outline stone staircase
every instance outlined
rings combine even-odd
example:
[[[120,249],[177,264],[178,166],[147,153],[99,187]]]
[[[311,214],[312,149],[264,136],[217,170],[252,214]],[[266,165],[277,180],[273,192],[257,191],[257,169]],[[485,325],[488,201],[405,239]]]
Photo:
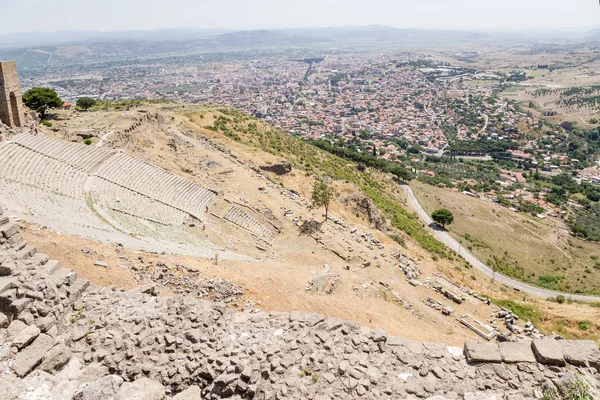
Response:
[[[260,239],[269,245],[272,245],[276,235],[270,230],[241,208],[235,205],[231,205],[223,218],[228,221],[238,226],[252,234],[254,236]]]

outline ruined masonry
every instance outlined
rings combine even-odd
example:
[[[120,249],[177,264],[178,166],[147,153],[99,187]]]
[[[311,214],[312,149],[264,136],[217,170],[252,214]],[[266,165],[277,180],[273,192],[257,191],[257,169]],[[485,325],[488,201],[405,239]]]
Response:
[[[125,291],[110,287],[90,286],[87,280],[81,278],[24,241],[18,224],[9,220],[0,207],[0,383],[3,399],[41,398],[46,399],[197,399],[201,398],[266,399],[501,399],[537,399],[544,389],[563,393],[576,375],[587,382],[595,396],[600,376],[600,351],[593,341],[537,340],[532,343],[466,343],[463,349],[440,344],[409,341],[344,320],[297,312],[233,312],[220,303],[207,302],[188,296],[161,298],[145,293],[146,288]]]
[[[8,62],[0,62],[0,122],[11,127],[25,127],[25,117],[24,108],[22,102],[20,85],[16,65],[13,60]]]

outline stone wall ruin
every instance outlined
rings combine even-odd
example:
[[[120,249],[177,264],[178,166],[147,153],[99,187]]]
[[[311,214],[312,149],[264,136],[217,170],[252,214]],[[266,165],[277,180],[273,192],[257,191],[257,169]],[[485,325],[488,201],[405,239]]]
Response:
[[[25,116],[19,80],[15,61],[0,62],[0,122],[10,127],[25,127]]]
[[[221,303],[204,301],[192,296],[154,297],[143,288],[126,291],[110,287],[90,286],[88,282],[24,241],[18,224],[8,218],[0,209],[0,383],[3,399],[39,398],[52,399],[221,399],[343,399],[354,398],[377,399],[538,399],[544,389],[561,393],[577,375],[586,381],[594,399],[600,379],[600,352],[595,342],[546,339],[525,343],[466,343],[464,349],[407,340],[345,320],[298,312],[234,312]]]

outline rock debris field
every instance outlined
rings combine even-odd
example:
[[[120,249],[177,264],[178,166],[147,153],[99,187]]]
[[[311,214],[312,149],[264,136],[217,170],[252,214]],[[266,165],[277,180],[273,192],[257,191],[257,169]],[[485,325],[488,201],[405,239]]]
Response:
[[[541,339],[528,343],[465,343],[464,348],[412,341],[388,335],[382,330],[371,330],[353,322],[298,312],[233,312],[222,303],[199,300],[193,296],[156,297],[147,285],[128,291],[92,285],[23,241],[19,226],[9,220],[0,208],[0,384],[3,399],[129,399],[320,399],[523,399],[540,398],[543,392],[564,393],[575,379],[584,380],[593,396],[598,396],[597,386],[600,379],[600,352],[595,342]]]

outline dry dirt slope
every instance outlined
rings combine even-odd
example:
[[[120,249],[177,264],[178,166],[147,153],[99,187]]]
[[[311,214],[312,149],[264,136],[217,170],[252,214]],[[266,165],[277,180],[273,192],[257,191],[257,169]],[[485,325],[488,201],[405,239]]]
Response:
[[[365,182],[386,191],[401,201],[400,192],[388,178],[371,172],[371,177],[359,176],[354,167],[342,161],[272,135],[269,127],[229,110],[220,111],[204,107],[167,105],[156,108],[149,106],[139,110],[84,113],[60,112],[53,136],[72,140],[80,134],[83,125],[93,133],[95,145],[119,149],[218,192],[219,198],[247,207],[266,223],[270,221],[280,229],[271,247],[257,246],[252,237],[241,236],[225,227],[218,218],[207,222],[206,230],[200,233],[204,239],[229,251],[251,257],[253,262],[222,260],[216,266],[214,261],[187,256],[140,253],[111,244],[92,242],[70,235],[61,235],[33,225],[26,235],[35,235],[41,249],[52,256],[67,255],[69,265],[93,282],[113,284],[126,287],[138,284],[124,270],[132,266],[153,270],[158,263],[187,266],[202,271],[204,277],[226,278],[247,288],[245,297],[237,301],[239,307],[249,306],[269,310],[301,310],[354,320],[371,327],[378,327],[407,338],[458,344],[476,335],[462,327],[453,317],[447,317],[422,302],[428,297],[444,305],[453,304],[435,291],[422,286],[415,288],[408,283],[401,267],[407,265],[406,258],[398,259],[398,253],[403,252],[420,262],[421,282],[439,271],[448,272],[455,264],[447,259],[434,262],[429,252],[423,250],[418,243],[402,232],[394,232],[406,241],[408,249],[402,248],[381,232],[373,229],[362,212],[348,198],[361,193],[357,186]],[[309,197],[315,175],[334,175],[338,193],[331,212],[345,222],[337,224],[329,220],[315,238],[299,234],[296,222],[312,218],[321,220],[320,210],[308,210],[304,199]],[[493,310],[476,299],[456,307],[456,314],[468,314],[486,320]],[[331,273],[334,290],[331,294],[315,294],[306,290],[310,280]],[[295,163],[292,172],[281,176],[261,171],[256,167],[280,163],[283,157]],[[92,265],[99,259],[106,261],[109,268]]]

